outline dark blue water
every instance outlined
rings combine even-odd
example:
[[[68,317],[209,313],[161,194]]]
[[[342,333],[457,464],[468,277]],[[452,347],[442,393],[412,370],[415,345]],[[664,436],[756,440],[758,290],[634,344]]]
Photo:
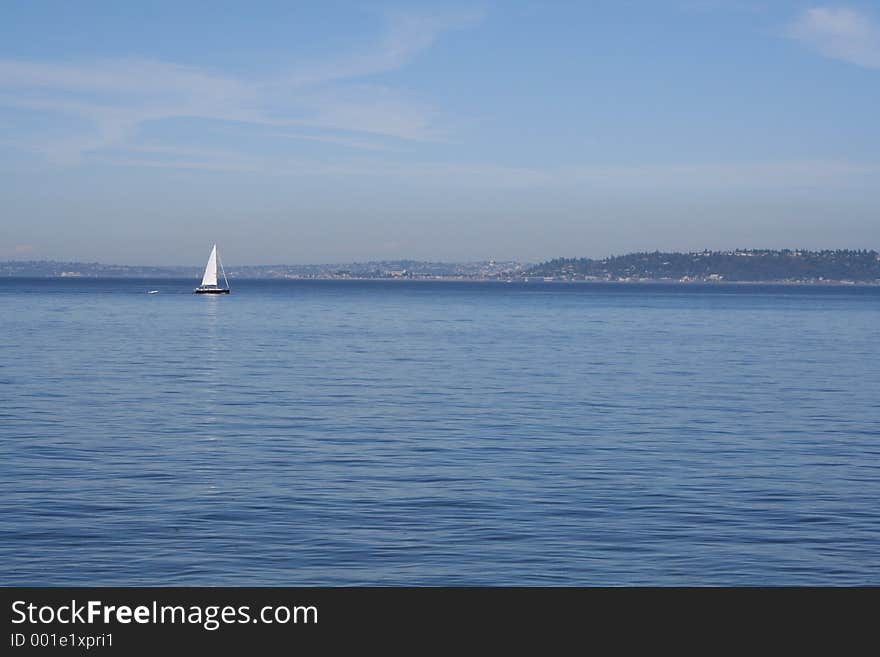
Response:
[[[880,584],[880,288],[840,287],[601,285],[362,282],[234,282],[233,295],[221,298],[192,296],[193,281],[0,279],[0,555],[3,584],[263,584]]]

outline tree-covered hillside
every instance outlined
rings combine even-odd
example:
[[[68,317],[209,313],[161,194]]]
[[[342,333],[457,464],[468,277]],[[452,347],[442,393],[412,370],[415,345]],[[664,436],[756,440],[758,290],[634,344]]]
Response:
[[[584,258],[558,258],[527,269],[526,275],[572,280],[667,279],[680,280],[773,281],[835,281],[880,282],[880,256],[875,250],[829,250],[817,251],[795,250],[735,250],[737,251],[682,253],[642,252],[596,260]]]

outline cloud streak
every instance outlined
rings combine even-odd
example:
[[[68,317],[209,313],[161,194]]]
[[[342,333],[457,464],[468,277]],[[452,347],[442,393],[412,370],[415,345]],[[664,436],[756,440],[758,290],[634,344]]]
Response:
[[[444,32],[474,27],[486,16],[482,9],[446,14],[429,14],[391,13],[386,16],[386,31],[373,52],[360,53],[321,64],[293,68],[289,73],[272,82],[290,88],[298,88],[312,84],[363,77],[396,70],[404,66],[419,52],[429,49]]]
[[[851,63],[865,68],[880,69],[880,26],[866,15],[850,8],[815,7],[807,10],[800,15],[790,27],[789,35],[827,57]]]
[[[64,137],[32,141],[31,147],[57,161],[73,162],[102,149],[122,147],[133,142],[139,130],[147,123],[172,119],[198,119],[209,122],[232,122],[254,127],[297,128],[299,140],[321,141],[352,149],[377,149],[387,140],[437,140],[444,136],[436,111],[390,87],[370,81],[369,77],[404,68],[417,54],[432,46],[445,31],[472,26],[483,17],[478,11],[444,16],[389,15],[384,33],[372,49],[333,60],[289,67],[285,70],[251,79],[170,62],[139,58],[114,59],[72,63],[0,59],[0,107],[74,118],[88,127],[69,131]]]

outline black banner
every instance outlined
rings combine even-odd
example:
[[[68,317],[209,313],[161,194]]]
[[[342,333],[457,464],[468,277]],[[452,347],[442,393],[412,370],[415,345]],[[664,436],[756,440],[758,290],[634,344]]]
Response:
[[[650,642],[671,646],[699,642],[699,637],[711,631],[713,645],[747,644],[746,638],[762,635],[763,646],[772,635],[787,643],[793,639],[820,639],[824,631],[836,626],[840,638],[853,639],[861,629],[870,628],[880,589],[779,589],[493,588],[4,588],[5,655],[50,650],[72,653],[121,654],[221,650],[289,653],[301,649],[408,647],[420,652],[430,648],[466,648],[475,640],[491,645],[529,646],[569,645],[577,641],[585,649],[599,641],[613,641],[616,648],[635,647]]]

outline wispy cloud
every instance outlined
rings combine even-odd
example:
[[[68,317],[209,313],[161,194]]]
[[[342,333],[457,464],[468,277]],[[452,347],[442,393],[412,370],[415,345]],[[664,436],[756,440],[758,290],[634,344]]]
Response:
[[[828,57],[852,63],[867,68],[880,68],[880,26],[868,16],[854,9],[848,8],[816,7],[807,10],[800,15],[791,26],[789,32],[791,36]]]
[[[396,12],[386,15],[387,29],[375,48],[370,52],[358,53],[321,63],[292,67],[288,73],[270,83],[278,85],[296,88],[313,84],[368,76],[399,69],[418,53],[431,47],[442,33],[452,30],[473,27],[485,17],[485,11],[481,9],[441,14],[417,14]]]
[[[384,143],[351,137],[317,134],[309,134],[293,132],[280,132],[270,131],[259,133],[259,137],[263,138],[280,139],[299,141],[323,143],[348,147],[353,149],[373,151],[387,151],[392,148]]]
[[[290,138],[324,142],[355,149],[381,149],[383,140],[433,140],[444,135],[436,110],[369,78],[405,67],[419,52],[431,47],[444,31],[470,26],[482,19],[481,11],[439,16],[389,14],[385,31],[371,49],[325,61],[294,65],[252,79],[166,61],[138,58],[68,62],[0,59],[0,107],[72,117],[85,126],[59,137],[31,142],[31,147],[58,161],[75,161],[89,153],[131,144],[138,132],[147,122],[186,118],[282,129],[299,128]]]

